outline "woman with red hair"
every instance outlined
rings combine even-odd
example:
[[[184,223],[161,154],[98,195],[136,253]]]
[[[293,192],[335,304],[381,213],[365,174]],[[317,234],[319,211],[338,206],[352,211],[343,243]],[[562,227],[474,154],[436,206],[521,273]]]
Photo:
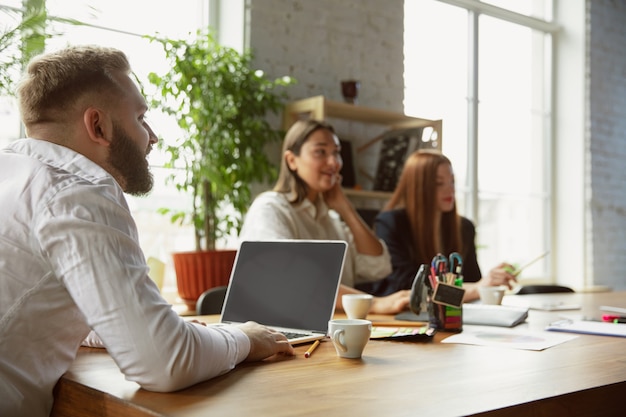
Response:
[[[383,280],[358,286],[362,290],[378,295],[383,295],[410,288],[420,264],[430,265],[432,258],[439,253],[447,255],[453,252],[461,254],[463,259],[462,270],[466,289],[465,302],[478,298],[477,285],[507,285],[510,289],[515,277],[505,269],[512,266],[506,263],[502,263],[491,270],[483,278],[477,261],[475,242],[475,227],[469,219],[458,215],[456,208],[454,174],[450,160],[438,151],[430,150],[418,150],[408,157],[392,197],[375,220],[375,232],[386,244],[391,255],[393,272]]]

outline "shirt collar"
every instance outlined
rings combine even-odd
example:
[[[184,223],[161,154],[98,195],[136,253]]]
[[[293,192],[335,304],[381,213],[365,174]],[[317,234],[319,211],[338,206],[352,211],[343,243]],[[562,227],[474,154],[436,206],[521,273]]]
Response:
[[[97,182],[107,178],[112,179],[111,175],[99,165],[89,159],[85,156],[67,147],[43,140],[26,138],[17,140],[9,144],[7,151],[25,155],[38,160],[44,164],[72,173],[92,182]]]
[[[328,213],[329,208],[320,194],[315,202],[315,204],[306,198],[297,206],[297,210],[302,211],[306,213],[310,216],[315,219],[319,219],[325,217]]]

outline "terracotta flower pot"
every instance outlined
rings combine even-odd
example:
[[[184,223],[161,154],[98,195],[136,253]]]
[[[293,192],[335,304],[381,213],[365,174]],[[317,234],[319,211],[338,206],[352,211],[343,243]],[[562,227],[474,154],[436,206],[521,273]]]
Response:
[[[190,311],[194,311],[198,297],[207,289],[228,284],[237,250],[218,250],[216,251],[206,251],[174,253],[173,257],[179,297],[185,302]]]

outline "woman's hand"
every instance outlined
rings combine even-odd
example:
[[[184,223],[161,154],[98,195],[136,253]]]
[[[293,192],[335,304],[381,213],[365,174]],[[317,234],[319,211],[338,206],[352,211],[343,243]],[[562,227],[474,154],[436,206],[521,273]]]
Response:
[[[506,263],[502,263],[490,270],[488,274],[475,283],[466,283],[462,286],[466,291],[462,302],[469,302],[480,298],[478,288],[480,286],[506,286],[512,290],[513,284],[517,282],[516,276],[510,273],[513,269],[512,265]]]
[[[323,193],[324,200],[329,208],[335,210],[341,215],[344,213],[346,209],[350,208],[351,204],[345,194],[343,190],[341,185],[342,181],[342,177],[340,174],[336,174],[336,181],[334,186],[329,190]]]
[[[383,254],[383,247],[371,228],[365,222],[360,216],[344,192],[341,186],[341,175],[337,174],[338,179],[333,187],[323,194],[324,200],[329,208],[337,212],[341,218],[349,228],[353,236],[356,250],[361,254],[376,256]]]
[[[498,286],[503,285],[508,287],[510,290],[517,281],[516,276],[511,273],[514,269],[512,265],[503,262],[489,271],[488,275],[481,278],[481,279],[478,283],[479,285],[490,286]]]
[[[379,314],[396,314],[408,309],[410,298],[410,290],[402,290],[389,295],[381,297],[374,297],[370,311],[370,313]]]

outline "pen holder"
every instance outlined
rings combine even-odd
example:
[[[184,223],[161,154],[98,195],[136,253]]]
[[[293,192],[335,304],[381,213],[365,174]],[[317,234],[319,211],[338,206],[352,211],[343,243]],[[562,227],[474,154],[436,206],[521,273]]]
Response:
[[[428,288],[427,306],[429,317],[429,325],[439,331],[450,332],[462,332],[462,323],[463,311],[462,307],[454,307],[438,303],[433,301],[433,290]]]

